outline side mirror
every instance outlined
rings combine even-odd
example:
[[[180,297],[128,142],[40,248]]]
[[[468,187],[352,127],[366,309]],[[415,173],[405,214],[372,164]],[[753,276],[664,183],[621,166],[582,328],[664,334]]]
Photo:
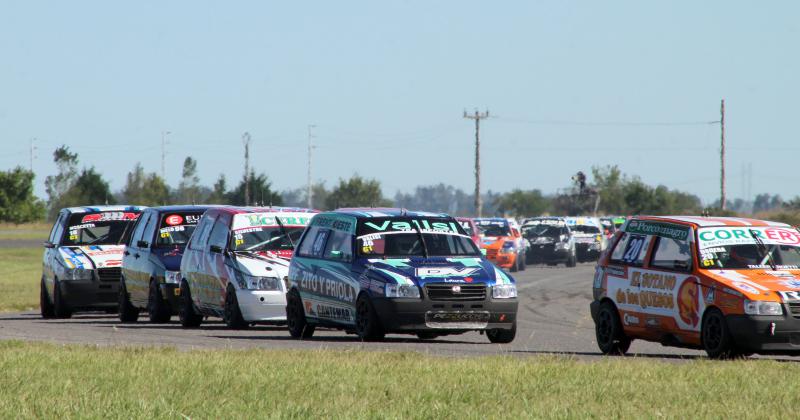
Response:
[[[44,247],[47,248],[55,248],[55,244],[50,241],[44,241],[43,244]]]
[[[143,240],[139,240],[138,242],[137,240],[137,247],[142,248],[147,248],[149,247],[149,243],[148,242]]]
[[[213,253],[221,254],[223,251],[223,250],[220,246],[216,245],[210,245],[209,247],[209,251]]]

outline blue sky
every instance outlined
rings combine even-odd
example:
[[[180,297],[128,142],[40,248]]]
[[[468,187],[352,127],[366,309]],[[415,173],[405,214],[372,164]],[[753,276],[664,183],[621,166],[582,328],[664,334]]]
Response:
[[[795,131],[798,98],[800,3],[725,1],[617,2],[569,1],[479,2],[464,1],[328,2],[55,2],[20,1],[0,4],[0,143],[0,170],[28,164],[28,139],[37,137],[37,193],[44,196],[43,177],[55,172],[51,151],[62,143],[79,153],[82,165],[95,166],[118,190],[137,160],[149,171],[161,171],[161,130],[169,130],[167,182],[177,186],[184,157],[196,157],[202,181],[209,185],[223,172],[230,182],[241,178],[243,169],[241,134],[246,130],[253,136],[252,163],[258,172],[265,172],[279,190],[305,186],[307,125],[316,124],[314,178],[330,184],[356,173],[381,180],[386,196],[424,184],[443,182],[473,190],[473,124],[460,116],[464,109],[487,108],[496,117],[482,123],[483,186],[494,191],[537,188],[549,193],[567,185],[573,172],[615,163],[626,173],[697,194],[707,203],[719,197],[719,125],[636,125],[649,122],[680,123],[719,120],[719,99],[727,99],[729,196],[745,197],[744,165],[752,165],[752,196],[763,191],[789,197],[800,194],[794,165],[800,148]]]

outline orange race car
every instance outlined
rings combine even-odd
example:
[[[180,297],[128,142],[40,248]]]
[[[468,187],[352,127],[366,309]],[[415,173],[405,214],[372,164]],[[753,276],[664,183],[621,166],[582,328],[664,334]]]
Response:
[[[604,253],[597,265],[593,287],[594,300],[590,306],[599,348],[604,354],[625,354],[634,338],[659,342],[665,345],[704,349],[711,358],[724,358],[755,353],[770,354],[800,354],[800,232],[787,224],[750,219],[678,216],[674,217],[633,217],[615,234],[608,252]]]
[[[477,218],[473,220],[480,230],[482,242],[481,248],[485,253],[486,257],[493,263],[498,266],[513,272],[520,270],[525,270],[526,266],[525,258],[527,249],[527,242],[523,239],[517,224],[503,218]]]

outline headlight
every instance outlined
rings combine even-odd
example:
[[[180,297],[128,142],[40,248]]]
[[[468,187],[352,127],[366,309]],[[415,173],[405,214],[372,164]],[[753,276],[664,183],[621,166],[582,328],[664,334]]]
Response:
[[[409,285],[387,284],[385,287],[385,296],[392,298],[420,298],[420,292],[419,288],[415,285]]]
[[[515,284],[499,284],[492,287],[492,297],[496,299],[513,298],[517,298],[517,290]]]
[[[251,290],[281,290],[280,285],[280,280],[275,277],[265,277],[246,275],[246,274],[242,276],[245,281],[245,288]]]
[[[165,281],[166,283],[173,284],[180,284],[181,276],[181,275],[180,271],[165,271],[165,276],[164,274]]]
[[[753,315],[782,315],[783,313],[781,304],[777,302],[761,301],[756,301],[744,300],[744,309],[746,314]]]
[[[569,249],[569,243],[567,242],[556,242],[555,244],[555,248],[558,249]]]
[[[505,242],[500,250],[501,253],[513,253],[514,251],[514,243],[509,241]]]
[[[66,278],[63,280],[92,280],[93,276],[93,270],[88,269],[77,268],[67,270],[66,274]]]

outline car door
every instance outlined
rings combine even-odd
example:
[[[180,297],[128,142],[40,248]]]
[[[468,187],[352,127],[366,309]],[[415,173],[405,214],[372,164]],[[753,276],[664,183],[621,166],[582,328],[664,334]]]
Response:
[[[207,266],[202,281],[203,287],[206,291],[202,304],[210,308],[215,311],[221,311],[224,304],[225,289],[229,280],[229,274],[225,264],[229,234],[229,228],[224,217],[219,217],[214,223],[210,231],[206,248],[206,256]]]
[[[323,278],[326,285],[322,290],[327,300],[319,302],[312,308],[319,318],[332,322],[350,325],[354,324],[356,311],[355,304],[360,288],[360,281],[361,271],[353,266],[353,236],[349,231],[330,229],[325,229],[319,231],[315,243],[318,247],[323,245],[320,265],[316,272],[319,277]]]
[[[202,297],[204,290],[202,287],[202,279],[205,274],[205,264],[204,262],[207,251],[206,246],[209,232],[215,221],[217,215],[204,215],[201,219],[191,237],[190,242],[185,251],[181,265],[181,273],[183,277],[189,285],[194,303],[201,308]]]
[[[624,232],[620,237],[611,253],[607,266],[603,269],[606,277],[607,287],[607,294],[615,303],[620,313],[620,318],[625,328],[641,329],[645,326],[641,314],[643,309],[639,304],[639,298],[641,278],[645,264],[646,257],[652,241],[652,236],[644,233]]]
[[[640,299],[644,298],[647,307],[644,312],[662,317],[663,329],[678,332],[686,331],[699,332],[701,326],[700,321],[705,305],[701,290],[699,279],[692,274],[695,263],[691,241],[692,233],[688,227],[677,225],[668,225],[669,229],[656,236],[647,271],[643,275],[640,287]]]
[[[140,302],[147,302],[149,294],[149,282],[150,278],[149,274],[146,270],[146,256],[147,251],[152,244],[153,238],[158,217],[156,212],[149,212],[148,217],[141,233],[141,237],[136,240],[134,248],[130,251],[133,257],[132,282],[132,286],[129,290],[132,300]]]
[[[150,212],[145,211],[138,219],[124,252],[123,251],[122,275],[125,280],[125,287],[133,301],[135,296],[141,295],[137,290],[138,286],[138,261],[141,259],[134,256],[138,255],[139,249],[138,242],[142,240],[142,234],[150,216]]]
[[[54,280],[56,276],[56,264],[62,264],[57,260],[60,258],[58,249],[63,235],[68,214],[67,212],[62,211],[54,224],[47,242],[46,241],[43,256],[43,277],[45,281],[45,286],[48,290],[49,296],[52,296]]]

